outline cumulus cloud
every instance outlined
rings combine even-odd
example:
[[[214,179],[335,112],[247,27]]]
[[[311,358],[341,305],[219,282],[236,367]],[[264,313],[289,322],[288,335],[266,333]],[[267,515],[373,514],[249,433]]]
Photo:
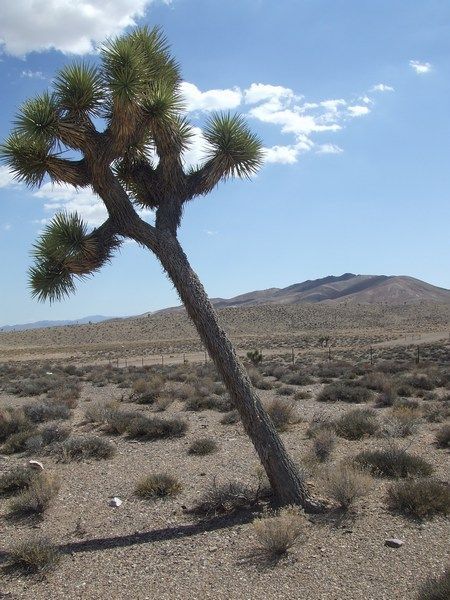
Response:
[[[86,222],[89,226],[96,227],[102,224],[107,217],[107,211],[101,199],[89,188],[77,189],[70,185],[54,184],[47,182],[40,189],[33,194],[36,198],[44,200],[43,208],[48,214],[48,218],[43,219],[40,223],[46,223],[56,212],[77,212]],[[150,218],[153,214],[151,210],[139,210],[140,216],[146,219]]]
[[[95,44],[110,36],[118,35],[126,28],[136,24],[137,19],[143,17],[148,6],[156,0],[15,0],[11,2],[2,2],[2,12],[0,24],[0,43],[6,53],[18,56],[22,56],[30,52],[54,49],[64,52],[82,55],[93,51]],[[165,0],[166,4],[171,0]]]
[[[0,165],[0,188],[4,188],[9,187],[16,184],[15,183],[15,182],[12,175],[9,170],[6,166]]]
[[[425,74],[429,72],[431,70],[432,66],[429,62],[423,62],[415,60],[410,60],[409,63],[410,67],[418,74]]]
[[[366,106],[358,105],[354,105],[352,106],[348,106],[348,111],[351,117],[359,117],[365,115],[367,115],[370,111],[370,109]]]
[[[385,92],[394,91],[394,89],[392,86],[382,83],[381,83],[373,86],[372,85],[371,91],[374,92]]]
[[[242,97],[242,93],[238,87],[231,89],[212,89],[205,92],[201,92],[196,85],[188,82],[182,82],[180,88],[185,101],[186,111],[193,111],[199,110],[208,111],[233,109],[240,105]]]
[[[318,145],[316,152],[319,154],[339,154],[343,152],[343,149],[336,145],[331,143],[325,143],[327,144]]]

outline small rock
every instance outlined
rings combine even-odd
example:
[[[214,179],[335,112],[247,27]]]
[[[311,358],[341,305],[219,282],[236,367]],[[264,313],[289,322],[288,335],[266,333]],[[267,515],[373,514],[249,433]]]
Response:
[[[44,467],[42,463],[38,461],[34,460],[30,460],[28,464],[28,466],[32,469],[42,471],[44,470]]]
[[[109,506],[113,507],[117,507],[121,506],[123,502],[120,498],[116,497],[113,497],[109,502]]]
[[[394,548],[398,548],[404,545],[404,541],[401,540],[396,538],[385,539],[385,546],[391,547]]]

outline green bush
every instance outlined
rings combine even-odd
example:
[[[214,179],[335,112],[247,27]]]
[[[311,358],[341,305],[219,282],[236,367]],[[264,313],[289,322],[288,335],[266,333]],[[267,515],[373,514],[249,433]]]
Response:
[[[193,441],[189,447],[188,454],[199,455],[201,456],[213,453],[217,450],[217,443],[213,439],[204,437],[206,438],[200,438]]]
[[[78,461],[92,459],[98,460],[110,458],[115,454],[116,450],[115,446],[109,441],[99,437],[93,436],[89,436],[83,437],[79,436],[70,438],[58,445],[55,449],[56,456],[63,462]]]
[[[158,473],[149,475],[141,479],[136,486],[135,493],[138,497],[146,499],[166,498],[175,496],[181,492],[182,487],[179,481],[174,476],[164,473]]]
[[[374,410],[368,408],[360,409],[358,408],[345,413],[335,421],[335,429],[337,434],[341,437],[351,440],[358,440],[366,436],[374,435],[378,430],[378,424],[376,414]]]
[[[26,489],[30,484],[37,474],[33,469],[26,467],[19,466],[14,468],[7,472],[0,475],[0,496],[8,496]]]
[[[340,383],[333,383],[326,386],[318,395],[317,400],[321,402],[334,402],[339,401],[353,403],[360,403],[365,402],[371,398],[371,392],[366,388],[347,384],[338,382]]]

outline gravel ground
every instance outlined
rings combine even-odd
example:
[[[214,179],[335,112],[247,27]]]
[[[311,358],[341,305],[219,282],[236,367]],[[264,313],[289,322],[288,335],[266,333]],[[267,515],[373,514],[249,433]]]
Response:
[[[59,566],[43,579],[2,574],[0,581],[0,598],[51,600],[123,598],[143,599],[291,599],[325,600],[345,598],[349,600],[414,598],[419,584],[430,575],[440,575],[448,561],[448,519],[436,518],[423,524],[390,514],[384,502],[387,481],[377,480],[370,495],[357,506],[356,515],[343,521],[325,517],[306,520],[304,537],[278,565],[269,565],[255,555],[256,541],[251,522],[252,515],[245,514],[238,518],[217,519],[204,526],[186,512],[216,477],[218,483],[236,479],[244,482],[257,481],[258,460],[240,425],[221,425],[219,413],[211,411],[196,413],[182,411],[182,404],[173,403],[166,413],[180,413],[189,423],[187,435],[182,438],[149,442],[134,442],[118,437],[109,437],[117,447],[117,454],[110,460],[59,464],[49,457],[42,458],[46,469],[61,477],[61,491],[41,522],[12,522],[6,518],[8,500],[0,499],[0,550],[5,551],[18,541],[37,534],[45,534],[66,550]],[[307,454],[311,441],[306,437],[307,421],[319,410],[335,415],[355,406],[342,404],[324,405],[310,399],[297,402],[302,420],[281,436],[296,461]],[[135,485],[142,475],[162,471],[176,475],[183,484],[182,493],[173,500],[146,502],[132,496]],[[448,479],[448,452],[435,449],[433,437],[438,425],[423,423],[417,435],[404,441],[410,451],[427,458],[434,466],[438,477]],[[90,399],[103,400],[120,399],[126,390],[108,386],[100,389],[83,383],[82,398],[71,422],[76,433],[90,431],[92,426],[83,424],[83,413]],[[339,440],[332,459],[334,463],[363,449],[380,446],[380,439],[370,438],[360,441]],[[219,452],[203,457],[190,456],[187,451],[192,439],[206,435],[213,437],[219,444]],[[29,457],[3,456],[0,460],[0,473],[17,464],[25,464]],[[384,540],[392,537],[404,539],[405,545],[397,549],[385,547]],[[0,403],[18,405],[29,400],[2,395]],[[108,500],[118,495],[124,502],[119,508],[109,507]],[[320,494],[319,479],[311,474],[312,488]],[[125,407],[147,412],[151,409],[127,403]],[[274,397],[274,391],[259,392],[264,400]],[[306,387],[316,393],[320,385]]]

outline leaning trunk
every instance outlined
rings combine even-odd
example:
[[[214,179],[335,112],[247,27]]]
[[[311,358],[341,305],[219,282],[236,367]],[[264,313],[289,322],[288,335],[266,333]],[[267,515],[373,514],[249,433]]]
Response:
[[[232,345],[223,330],[219,325],[213,308],[198,277],[192,269],[176,237],[165,232],[158,232],[157,247],[152,246],[166,272],[174,284],[183,303],[214,363],[223,380],[233,402],[240,415],[245,430],[252,442],[266,472],[277,501],[282,505],[299,504],[307,510],[318,510],[318,505],[311,499],[304,481],[287,453],[285,448],[269,417],[263,408],[244,368],[239,361]]]

